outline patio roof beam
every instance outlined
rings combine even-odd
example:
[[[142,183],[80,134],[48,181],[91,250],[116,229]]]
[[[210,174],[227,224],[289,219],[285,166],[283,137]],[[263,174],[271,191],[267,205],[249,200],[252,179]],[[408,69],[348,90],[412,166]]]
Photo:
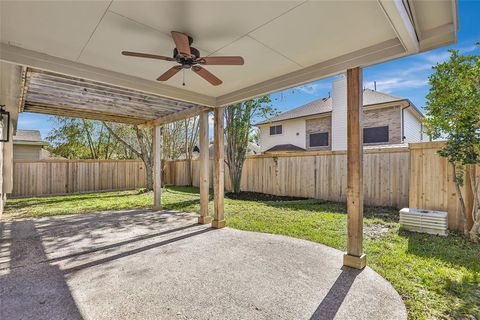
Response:
[[[139,128],[147,128],[155,126],[159,126],[165,124],[181,120],[193,117],[198,115],[202,112],[211,110],[211,108],[202,106],[193,107],[183,110],[179,111],[175,113],[164,116],[154,120],[149,121],[139,125]]]
[[[46,54],[13,46],[5,43],[0,43],[0,60],[19,65],[40,69],[90,80],[147,93],[155,94],[164,97],[191,103],[204,105],[212,107],[216,107],[215,98],[202,94],[144,79],[119,73],[64,59],[51,56]]]

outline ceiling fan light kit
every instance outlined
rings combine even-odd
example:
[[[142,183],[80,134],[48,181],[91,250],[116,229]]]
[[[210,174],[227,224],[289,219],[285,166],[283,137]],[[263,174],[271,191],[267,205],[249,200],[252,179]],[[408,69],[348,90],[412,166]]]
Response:
[[[123,55],[128,56],[155,59],[178,63],[179,64],[171,68],[156,79],[159,81],[167,81],[181,70],[190,69],[211,84],[215,86],[222,84],[221,80],[200,65],[244,65],[244,58],[237,56],[201,57],[199,50],[190,46],[193,42],[193,38],[184,33],[172,31],[171,34],[176,46],[173,51],[173,57],[168,57],[159,55],[127,51],[122,51]],[[186,85],[184,81],[182,85]]]

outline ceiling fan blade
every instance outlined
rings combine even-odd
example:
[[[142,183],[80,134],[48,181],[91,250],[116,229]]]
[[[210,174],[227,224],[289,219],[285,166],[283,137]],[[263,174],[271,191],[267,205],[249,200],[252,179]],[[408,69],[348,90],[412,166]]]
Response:
[[[179,53],[189,56],[191,56],[190,43],[188,35],[180,32],[175,31],[171,31],[171,34],[174,41],[177,49]]]
[[[164,56],[152,54],[143,53],[127,51],[122,51],[122,55],[129,56],[145,58],[157,59],[161,60],[170,61],[177,61],[173,58],[172,58]]]
[[[222,84],[222,81],[214,75],[205,69],[199,66],[193,66],[192,69],[193,71],[206,80],[210,83],[215,86]]]
[[[213,57],[203,57],[198,59],[197,62],[203,65],[242,65],[244,64],[244,60],[242,57],[238,56],[217,56]]]
[[[168,70],[156,79],[158,80],[156,81],[165,81],[169,79],[176,74],[181,70],[182,70],[182,66],[174,66]]]

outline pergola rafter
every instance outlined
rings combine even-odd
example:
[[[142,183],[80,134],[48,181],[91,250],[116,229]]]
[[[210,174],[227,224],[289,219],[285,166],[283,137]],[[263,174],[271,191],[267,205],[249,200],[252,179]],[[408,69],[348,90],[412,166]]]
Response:
[[[188,110],[196,110],[200,107],[195,104],[184,102],[146,93],[81,78],[54,73],[32,68],[27,68],[23,88],[24,95],[19,111],[59,115],[133,124],[142,124],[168,116],[185,113],[186,118],[189,114]]]

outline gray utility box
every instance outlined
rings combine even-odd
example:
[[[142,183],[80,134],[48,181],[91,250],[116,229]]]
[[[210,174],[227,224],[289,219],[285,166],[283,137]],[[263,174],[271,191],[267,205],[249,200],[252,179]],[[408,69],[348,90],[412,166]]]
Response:
[[[413,208],[404,208],[400,210],[400,225],[405,229],[411,231],[432,234],[446,236],[448,235],[448,213],[443,211],[426,210]]]

